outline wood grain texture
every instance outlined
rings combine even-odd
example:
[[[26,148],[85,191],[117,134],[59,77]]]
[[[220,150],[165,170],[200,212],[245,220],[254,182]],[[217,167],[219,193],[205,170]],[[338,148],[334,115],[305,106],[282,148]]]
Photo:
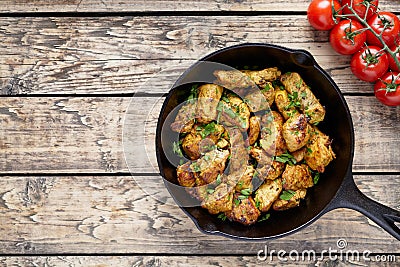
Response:
[[[227,46],[249,42],[270,43],[296,49],[307,49],[314,55],[316,60],[332,77],[344,93],[372,93],[372,85],[361,81],[351,74],[349,65],[350,57],[339,55],[330,47],[328,33],[313,30],[308,23],[305,15],[273,15],[269,16],[163,16],[124,17],[30,17],[0,18],[0,94],[45,94],[108,93],[165,93],[186,67],[205,55]],[[157,86],[146,86],[149,81]]]
[[[58,266],[81,267],[106,267],[110,266],[127,267],[138,267],[142,266],[151,267],[175,266],[190,267],[195,266],[216,267],[246,266],[244,267],[259,266],[262,264],[268,264],[268,266],[282,266],[283,263],[286,267],[309,266],[334,266],[339,267],[348,266],[352,264],[372,264],[379,267],[390,266],[399,261],[399,257],[395,257],[385,262],[374,259],[368,262],[362,260],[358,261],[351,261],[318,257],[315,261],[306,259],[299,261],[280,261],[277,256],[265,261],[257,259],[255,256],[208,256],[206,257],[194,256],[106,256],[88,257],[90,256],[39,256],[35,257],[31,256],[29,257],[0,257],[0,266],[28,267],[49,266],[55,267]]]
[[[34,97],[2,97],[0,101],[0,148],[3,155],[0,159],[0,173],[94,173],[109,172],[158,173],[154,143],[156,124],[164,98],[146,97]],[[396,156],[400,148],[399,107],[391,108],[380,105],[374,97],[348,96],[346,98],[352,114],[355,130],[355,154],[353,171],[377,171],[400,172],[400,158]]]
[[[252,242],[233,240],[217,236],[201,234],[189,218],[172,202],[159,176],[112,177],[102,176],[39,177],[11,177],[3,176],[0,183],[0,253],[14,254],[77,253],[143,253],[195,255],[211,254],[246,255],[255,255],[267,245],[271,249],[298,250],[313,249],[319,252],[330,247],[337,248],[336,241],[340,238],[346,239],[348,244],[347,249],[369,250],[378,253],[400,252],[400,243],[365,217],[354,211],[341,209],[330,212],[308,227],[297,233],[277,240]],[[364,175],[356,175],[355,180],[365,194],[394,208],[399,208],[400,192],[392,189],[398,185],[399,175],[386,175],[377,177]],[[149,194],[152,190],[158,194]]]
[[[150,11],[306,11],[309,1],[299,0],[293,0],[289,2],[282,0],[267,1],[259,0],[207,0],[203,1],[185,0],[176,1],[168,0],[152,0],[148,1],[144,0],[56,0],[53,1],[45,0],[34,0],[36,1],[22,0],[14,1],[8,0],[4,0],[0,8],[0,12],[4,13],[17,12],[73,12],[126,12],[133,11],[137,12]],[[399,0],[384,0],[380,2],[380,7],[385,10],[398,11]]]

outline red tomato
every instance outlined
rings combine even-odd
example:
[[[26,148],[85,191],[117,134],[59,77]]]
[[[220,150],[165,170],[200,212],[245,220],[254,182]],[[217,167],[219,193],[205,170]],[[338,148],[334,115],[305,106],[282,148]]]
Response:
[[[382,38],[386,44],[386,45],[390,47],[394,45],[395,40],[399,37],[400,33],[400,21],[398,17],[392,13],[382,11],[384,12],[379,12],[371,17],[367,22],[371,27],[377,34],[382,34]],[[367,31],[367,44],[374,45],[379,47],[383,47],[383,45],[375,35],[371,31]]]
[[[367,11],[367,6],[369,6],[367,15],[366,19],[370,18],[376,11],[378,6],[378,0],[342,0],[342,6],[343,6],[347,5],[352,7],[358,16],[360,16],[363,20],[365,17],[365,15]],[[348,7],[344,7],[343,12],[345,14],[353,14]]]
[[[333,17],[333,12],[332,8],[334,8],[335,12],[341,8],[341,6],[339,2],[335,0],[313,0],[310,4],[307,11],[307,16],[308,20],[312,27],[318,30],[330,30],[335,25],[335,21]],[[341,9],[339,13],[341,15]]]
[[[370,46],[368,47],[364,47],[359,51],[353,55],[350,64],[351,70],[355,76],[364,81],[371,82],[375,82],[379,78],[385,73],[387,72],[389,66],[387,54],[378,47],[374,46]]]
[[[366,40],[366,32],[361,30],[364,28],[360,23],[356,21],[346,20],[341,20],[338,24],[334,26],[330,33],[330,42],[333,49],[337,52],[344,55],[348,55],[353,54],[359,50],[364,44]]]
[[[374,92],[377,99],[382,103],[389,106],[396,106],[400,105],[400,76],[398,72],[386,72],[382,77],[375,85],[374,88]]]
[[[399,66],[397,66],[394,59],[390,56],[388,56],[389,62],[389,68],[393,71],[400,72],[400,70]],[[400,52],[399,50],[396,54],[396,57],[400,63]],[[394,51],[399,47],[400,47],[400,43],[398,47],[394,46],[390,48],[393,52]]]

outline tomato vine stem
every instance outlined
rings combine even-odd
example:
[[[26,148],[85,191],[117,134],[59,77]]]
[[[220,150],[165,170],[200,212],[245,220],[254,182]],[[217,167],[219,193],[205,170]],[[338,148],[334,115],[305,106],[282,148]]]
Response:
[[[384,26],[384,30],[379,34],[377,34],[367,22],[367,16],[370,6],[371,8],[371,4],[369,1],[365,1],[366,8],[366,12],[365,13],[364,18],[361,18],[355,11],[352,6],[353,5],[353,1],[351,1],[351,4],[345,4],[345,5],[341,7],[343,8],[347,7],[353,15],[342,15],[337,13],[339,12],[334,12],[333,15],[335,22],[335,17],[344,18],[348,18],[353,17],[357,18],[360,23],[364,26],[366,30],[368,30],[381,42],[383,46],[382,50],[383,50],[389,54],[394,60],[398,68],[400,69],[400,61],[395,54],[400,53],[400,46],[395,49],[395,51],[392,51],[383,40],[382,35],[387,26],[389,25],[385,24]]]

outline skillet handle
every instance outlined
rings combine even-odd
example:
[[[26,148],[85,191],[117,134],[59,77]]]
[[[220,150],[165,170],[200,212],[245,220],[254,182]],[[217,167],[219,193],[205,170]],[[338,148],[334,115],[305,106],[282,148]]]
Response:
[[[394,222],[400,223],[400,211],[391,208],[377,202],[371,199],[365,195],[359,190],[354,181],[351,173],[350,172],[344,180],[342,185],[334,198],[328,207],[328,210],[332,210],[338,208],[349,208],[358,211],[363,214],[369,218],[377,224],[394,237],[400,241],[400,228]]]

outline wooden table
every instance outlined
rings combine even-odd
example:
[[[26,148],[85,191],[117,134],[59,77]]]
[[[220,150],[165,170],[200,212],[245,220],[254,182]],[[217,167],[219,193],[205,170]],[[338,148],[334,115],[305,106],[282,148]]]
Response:
[[[227,46],[248,42],[268,43],[309,50],[318,62],[332,77],[345,95],[354,121],[356,143],[353,170],[357,186],[368,196],[393,208],[400,209],[400,108],[383,107],[374,97],[371,84],[357,80],[350,72],[349,57],[337,54],[330,48],[327,32],[317,32],[308,25],[305,12],[309,1],[223,0],[181,1],[153,0],[34,0],[2,0],[0,7],[0,80],[1,84],[0,113],[0,211],[0,253],[9,256],[0,258],[0,266],[173,266],[180,265],[229,266],[267,264],[257,259],[257,252],[265,247],[276,250],[313,250],[320,253],[330,247],[335,248],[339,239],[346,239],[348,249],[390,254],[400,252],[400,243],[365,217],[354,211],[341,209],[330,212],[309,227],[295,234],[272,241],[248,242],[201,234],[179,207],[160,202],[141,189],[145,183],[164,200],[168,198],[155,164],[154,140],[156,121],[161,104],[170,84],[186,67],[202,56]],[[130,115],[139,130],[132,133],[128,139],[123,139],[124,118],[132,100],[136,107]],[[321,259],[288,263],[294,266],[313,264],[341,265],[349,262],[325,258]],[[380,4],[383,10],[400,11],[400,0],[382,0]],[[127,156],[134,161],[128,167],[125,161],[123,144],[128,144],[137,151]],[[270,264],[280,266],[276,256]],[[382,266],[395,266],[381,261]]]

